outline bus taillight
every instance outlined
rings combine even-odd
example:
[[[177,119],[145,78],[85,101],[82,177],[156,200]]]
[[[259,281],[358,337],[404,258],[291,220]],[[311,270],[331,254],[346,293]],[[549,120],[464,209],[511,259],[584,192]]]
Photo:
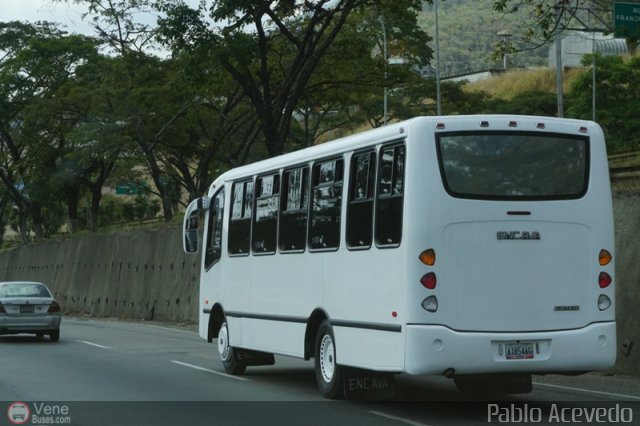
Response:
[[[598,299],[598,307],[600,311],[603,311],[607,309],[611,306],[611,300],[608,296],[604,295],[600,295]]]
[[[608,287],[611,284],[612,280],[611,276],[608,273],[604,272],[600,272],[598,280],[599,286],[600,288],[604,288]]]
[[[422,252],[419,256],[419,260],[424,264],[428,266],[433,266],[435,263],[436,259],[436,255],[434,250],[432,249],[427,249]]]
[[[422,277],[420,281],[423,286],[428,289],[432,290],[436,288],[437,280],[436,276],[434,272],[429,272]]]
[[[612,256],[607,250],[603,249],[602,249],[599,254],[599,263],[601,266],[605,266],[609,264],[612,260]]]
[[[437,311],[438,307],[438,301],[436,297],[434,296],[429,296],[429,297],[423,300],[422,304],[421,304],[424,309],[429,312],[434,313]]]

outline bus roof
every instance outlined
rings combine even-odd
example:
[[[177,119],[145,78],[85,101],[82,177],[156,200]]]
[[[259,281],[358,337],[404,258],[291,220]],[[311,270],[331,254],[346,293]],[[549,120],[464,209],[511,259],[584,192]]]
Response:
[[[580,126],[590,127],[597,124],[591,121],[543,116],[503,115],[485,115],[421,116],[347,136],[331,141],[274,157],[234,168],[224,173],[214,180],[209,189],[209,196],[219,187],[220,183],[264,173],[299,164],[303,164],[316,159],[326,158],[346,152],[365,148],[373,144],[383,143],[404,138],[408,135],[412,126],[418,122],[444,123],[447,127],[455,123],[463,123],[468,127],[473,122],[477,122],[480,130],[479,123],[483,121],[499,122],[504,125],[504,129],[491,126],[495,130],[524,130],[522,129],[508,129],[508,123],[513,120],[522,122],[535,123],[542,122],[554,128],[547,128],[546,131],[560,131],[570,133],[577,133]],[[529,130],[537,130],[533,127]]]

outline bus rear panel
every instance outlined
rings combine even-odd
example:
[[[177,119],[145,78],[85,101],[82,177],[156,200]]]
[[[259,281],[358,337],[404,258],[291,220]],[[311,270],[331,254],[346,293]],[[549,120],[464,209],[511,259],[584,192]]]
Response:
[[[431,132],[410,133],[409,138],[431,136],[425,143],[408,145],[418,151],[409,156],[409,178],[428,183],[424,185],[409,185],[407,221],[418,234],[411,249],[417,255],[408,262],[416,283],[409,282],[408,303],[410,314],[406,327],[405,371],[412,374],[468,374],[522,372],[562,372],[573,373],[610,368],[615,361],[616,347],[614,304],[613,220],[606,153],[601,129],[595,123],[526,117],[456,118],[440,118],[429,124]],[[418,254],[424,249],[433,249],[436,261],[432,266],[418,261]],[[421,276],[435,274],[435,284],[421,285]]]

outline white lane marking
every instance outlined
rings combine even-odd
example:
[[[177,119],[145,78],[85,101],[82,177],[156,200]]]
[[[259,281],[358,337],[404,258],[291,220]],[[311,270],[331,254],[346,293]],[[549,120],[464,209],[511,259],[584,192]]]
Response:
[[[408,419],[391,415],[377,411],[369,411],[371,414],[389,419],[397,421],[402,423],[407,424],[414,426],[430,426],[427,424],[418,422]]]
[[[532,384],[539,386],[544,386],[561,389],[590,393],[615,397],[626,398],[634,400],[639,400],[640,402],[640,397],[636,396],[600,391],[591,390],[587,389],[572,387],[557,385],[535,382]]]
[[[161,329],[171,331],[196,335],[199,335],[199,333],[191,331],[178,329],[169,327],[153,325],[151,324],[140,323],[140,325],[142,325],[146,327],[149,327]],[[136,324],[138,323],[134,323],[132,324]]]
[[[81,340],[76,340],[79,342],[92,346],[104,349],[112,349],[111,347],[107,346],[105,346],[87,341]]]
[[[249,381],[249,379],[223,373],[195,365],[190,364],[174,360],[171,360],[171,362],[180,365],[198,370],[207,372],[211,373],[225,377],[241,381]]]

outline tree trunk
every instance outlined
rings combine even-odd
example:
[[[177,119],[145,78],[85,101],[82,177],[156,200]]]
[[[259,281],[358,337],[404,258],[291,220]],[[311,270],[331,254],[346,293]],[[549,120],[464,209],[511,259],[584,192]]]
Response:
[[[33,220],[34,232],[34,238],[38,241],[43,239],[43,225],[44,221],[42,213],[42,208],[39,202],[32,202],[31,207],[31,216]]]
[[[76,186],[69,185],[65,185],[64,191],[66,195],[67,201],[68,223],[68,227],[69,233],[73,234],[78,231],[78,208],[79,204],[80,188]]]
[[[91,205],[89,213],[88,222],[88,226],[91,231],[95,233],[98,229],[99,223],[99,210],[102,194],[102,187],[96,184],[96,188],[92,188],[91,191],[92,196],[91,199]]]

